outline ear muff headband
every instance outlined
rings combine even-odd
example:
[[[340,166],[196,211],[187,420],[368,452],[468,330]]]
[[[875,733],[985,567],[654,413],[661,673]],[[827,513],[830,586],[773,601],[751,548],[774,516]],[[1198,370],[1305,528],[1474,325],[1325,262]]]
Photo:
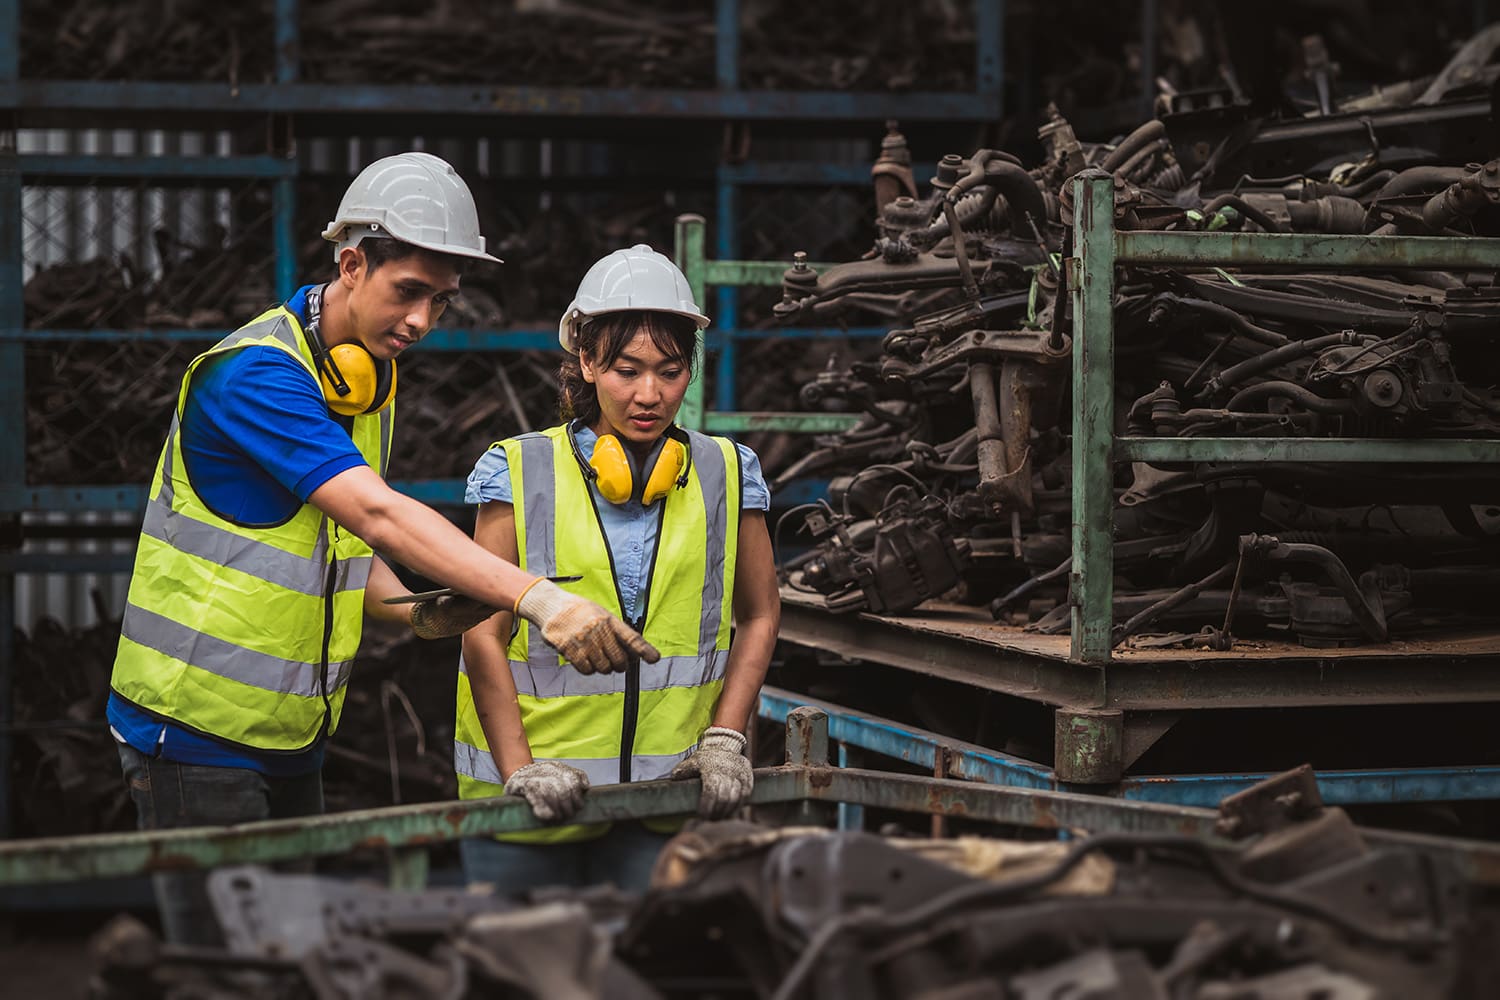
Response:
[[[307,297],[308,321],[304,330],[306,340],[313,355],[325,401],[334,412],[346,416],[354,416],[376,413],[386,408],[394,399],[397,381],[395,360],[379,362],[362,346],[357,344],[340,344],[330,349],[323,345],[320,330],[322,286],[309,290]]]
[[[575,424],[569,423],[567,432],[574,455],[586,477],[595,483],[601,496],[612,504],[622,504],[634,498],[648,506],[668,495],[674,487],[681,488],[687,484],[691,461],[685,433],[676,427],[670,428],[646,471],[637,470],[635,459],[615,434],[606,434],[598,437],[592,458],[585,460],[575,437]]]

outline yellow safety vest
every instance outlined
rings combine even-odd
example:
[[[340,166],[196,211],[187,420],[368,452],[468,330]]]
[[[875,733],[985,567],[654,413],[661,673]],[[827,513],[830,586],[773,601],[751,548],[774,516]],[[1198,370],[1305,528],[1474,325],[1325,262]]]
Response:
[[[261,751],[299,752],[336,727],[363,624],[363,595],[373,556],[371,547],[307,503],[277,526],[244,526],[225,519],[211,510],[194,489],[183,460],[181,422],[194,372],[208,358],[253,346],[271,346],[291,353],[315,380],[315,370],[298,317],[282,306],[262,314],[192,362],[183,379],[170,431],[152,482],[111,679],[114,693],[157,717],[226,742]],[[376,415],[353,417],[352,439],[366,460],[384,476],[389,455],[394,406]]]
[[[624,672],[584,675],[563,659],[528,622],[521,621],[508,646],[509,666],[518,694],[522,722],[535,760],[556,760],[583,770],[593,786],[662,778],[695,750],[699,734],[709,725],[721,691],[728,658],[741,496],[739,457],[732,441],[690,431],[691,465],[687,483],[660,502],[657,543],[644,602],[634,626],[663,654],[656,664],[641,663]],[[509,464],[520,566],[538,576],[583,576],[581,581],[560,585],[624,618],[612,558],[596,505],[601,503],[580,470],[562,426],[498,442]],[[461,799],[484,798],[504,794],[503,780],[478,718],[465,665],[461,662],[458,682],[455,762]],[[531,842],[555,842],[599,836],[608,825],[570,826],[500,837]]]

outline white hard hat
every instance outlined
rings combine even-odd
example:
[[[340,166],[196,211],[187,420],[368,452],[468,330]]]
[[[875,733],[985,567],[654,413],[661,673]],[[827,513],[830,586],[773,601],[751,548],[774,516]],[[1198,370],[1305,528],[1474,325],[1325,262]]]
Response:
[[[671,260],[643,243],[626,249],[616,250],[595,263],[584,276],[572,301],[559,322],[559,344],[570,353],[577,353],[576,330],[582,320],[613,312],[640,310],[668,312],[692,319],[700,330],[709,325],[710,320],[697,306],[686,278]]]
[[[405,152],[377,160],[363,169],[343,195],[336,217],[322,233],[323,238],[334,243],[335,262],[344,247],[353,247],[369,236],[385,236],[439,253],[497,262],[503,261],[485,252],[486,241],[479,231],[477,210],[469,188],[448,162],[424,152]]]

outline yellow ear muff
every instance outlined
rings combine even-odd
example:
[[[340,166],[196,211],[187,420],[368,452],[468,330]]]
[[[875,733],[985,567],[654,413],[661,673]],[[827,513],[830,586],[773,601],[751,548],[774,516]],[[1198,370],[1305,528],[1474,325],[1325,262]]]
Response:
[[[379,363],[359,344],[340,344],[327,351],[327,362],[320,368],[320,381],[326,401],[335,412],[348,417],[377,412],[388,406],[394,397],[396,386],[396,362]],[[340,394],[335,374],[341,377],[348,389],[347,393]]]
[[[647,477],[645,486],[642,493],[642,503],[648,506],[667,495],[675,485],[686,461],[686,448],[680,441],[669,437],[663,443],[663,447]]]
[[[630,499],[633,491],[633,479],[630,462],[620,441],[614,434],[606,434],[598,438],[589,464],[598,476],[595,481],[601,495],[611,504],[621,504]]]
[[[636,483],[634,463],[618,437],[613,434],[606,434],[598,438],[589,464],[596,474],[595,482],[601,496],[612,504],[621,504],[631,499],[635,492]],[[687,459],[686,446],[676,438],[667,437],[649,471],[644,474],[645,484],[641,491],[640,502],[648,506],[669,494],[681,474]]]

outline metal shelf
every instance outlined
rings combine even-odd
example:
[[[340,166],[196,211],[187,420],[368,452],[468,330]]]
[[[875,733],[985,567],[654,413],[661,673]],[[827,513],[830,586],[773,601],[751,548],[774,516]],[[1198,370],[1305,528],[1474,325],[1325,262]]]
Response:
[[[748,91],[738,87],[739,0],[716,0],[716,90],[622,90],[464,85],[329,85],[298,81],[298,0],[274,0],[275,82],[250,84],[20,79],[19,0],[0,0],[0,105],[14,128],[110,118],[193,121],[279,116],[354,116],[364,122],[403,117],[471,123],[498,118],[551,122],[564,131],[598,127],[605,121],[854,121],[993,122],[1001,118],[1004,0],[976,0],[976,91],[972,93],[871,93]],[[25,344],[67,340],[213,342],[224,330],[34,330],[25,327],[22,185],[44,177],[65,186],[97,180],[147,180],[165,186],[241,179],[267,181],[272,187],[273,292],[284,301],[296,287],[295,183],[302,168],[294,155],[188,156],[18,155],[14,143],[0,145],[0,526],[29,510],[138,510],[144,505],[145,486],[28,484],[26,475]],[[869,181],[866,167],[769,162],[719,166],[715,172],[721,247],[733,250],[739,186],[861,184]],[[10,551],[0,563],[0,839],[9,832],[10,708],[15,573],[43,568],[39,562]],[[720,432],[779,429],[835,430],[851,420],[841,415],[703,414],[700,381],[686,421]],[[551,330],[436,330],[424,343],[427,350],[472,351],[551,350],[556,342]],[[733,407],[733,366],[737,341],[767,336],[766,331],[740,330],[733,289],[722,289],[707,347],[719,352],[724,409]],[[439,504],[460,503],[463,484],[456,479],[395,484],[412,495]],[[877,337],[879,329],[776,331],[778,337]],[[108,560],[48,562],[46,569],[114,568]]]
[[[1112,175],[1091,168],[1073,179],[1075,256],[1067,261],[1074,316],[1073,370],[1072,503],[1074,567],[1069,580],[1073,601],[1070,658],[1079,663],[1107,665],[1111,659],[1113,576],[1113,463],[1120,460],[1221,462],[1252,461],[1438,463],[1453,462],[1500,463],[1500,440],[1433,439],[1147,438],[1115,436],[1113,300],[1117,265],[1150,265],[1327,268],[1450,268],[1500,269],[1500,239],[1299,234],[1115,232],[1115,195]]]

